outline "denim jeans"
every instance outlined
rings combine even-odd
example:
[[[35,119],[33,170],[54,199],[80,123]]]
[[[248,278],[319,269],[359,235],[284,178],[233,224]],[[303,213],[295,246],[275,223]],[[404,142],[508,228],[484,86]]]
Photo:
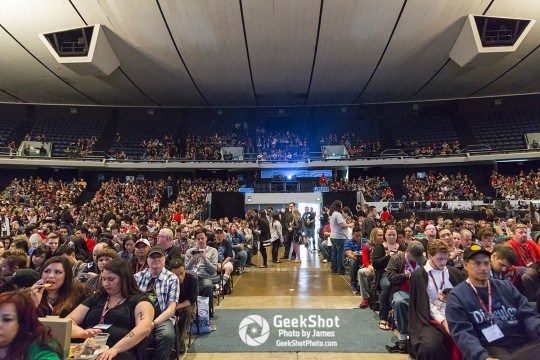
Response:
[[[323,240],[319,239],[321,240],[319,243],[319,248],[323,257],[323,259],[326,259],[327,261],[331,261],[331,247],[328,247],[327,244],[327,240]]]
[[[379,319],[386,321],[388,317],[390,309],[390,302],[389,298],[390,292],[390,283],[387,277],[386,273],[381,276],[379,287],[379,296],[380,306]]]
[[[358,286],[358,271],[360,267],[363,264],[357,259],[349,259],[349,271],[351,287],[355,285]]]
[[[344,246],[346,239],[332,239],[332,244],[331,267],[331,272],[337,272],[342,275],[346,274],[345,273],[344,262]]]
[[[239,264],[242,268],[245,267],[246,263],[248,259],[248,253],[245,251],[247,250],[236,250],[235,253],[237,260],[238,258]]]
[[[393,294],[392,307],[394,311],[394,316],[397,323],[397,327],[400,335],[408,335],[408,321],[409,299],[409,294],[404,291],[398,291]]]
[[[153,330],[151,334],[149,343],[151,348],[153,346],[155,350],[154,351],[153,358],[158,359],[168,359],[170,355],[176,339],[175,334],[174,325],[172,321],[168,319]]]

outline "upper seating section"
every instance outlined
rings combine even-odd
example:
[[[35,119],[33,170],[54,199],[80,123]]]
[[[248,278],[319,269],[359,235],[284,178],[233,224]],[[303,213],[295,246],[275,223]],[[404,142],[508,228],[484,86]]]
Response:
[[[27,138],[34,140],[40,138],[44,135],[44,141],[53,142],[53,156],[62,156],[66,154],[66,149],[75,147],[80,139],[89,139],[93,137],[98,137],[102,135],[106,120],[104,119],[96,119],[92,121],[75,121],[67,118],[51,119],[44,119],[35,122],[29,133],[27,134]]]
[[[506,111],[487,113],[467,113],[463,114],[465,120],[468,124],[478,144],[484,144],[489,146],[494,150],[503,150],[522,149],[526,148],[524,134],[532,132],[540,132],[540,116],[537,112],[529,111],[516,110],[514,111]]]

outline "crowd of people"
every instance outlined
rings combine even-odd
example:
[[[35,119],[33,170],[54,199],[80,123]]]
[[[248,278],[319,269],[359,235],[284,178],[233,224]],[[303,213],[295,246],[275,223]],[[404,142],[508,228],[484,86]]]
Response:
[[[490,178],[491,186],[496,192],[497,196],[500,197],[511,200],[525,200],[538,199],[540,196],[540,168],[537,172],[531,170],[527,175],[523,170],[518,175],[512,176],[505,176],[495,171],[493,171]]]
[[[243,147],[248,143],[245,141],[240,139],[235,132],[231,132],[221,135],[216,133],[214,136],[202,136],[188,135],[186,138],[186,145],[185,158],[193,160],[222,160],[221,147]]]
[[[277,132],[267,131],[263,128],[259,128],[257,134],[257,140],[256,144],[257,158],[260,160],[300,160],[307,159],[309,154],[309,148],[307,138],[301,138],[298,134],[291,132]]]
[[[319,142],[322,149],[324,146],[335,145],[343,145],[347,150],[350,158],[355,159],[365,157],[379,156],[383,149],[382,145],[380,141],[367,141],[358,134],[354,133],[345,133],[340,136],[336,134],[330,134],[326,137],[322,137]],[[323,158],[328,156],[323,149]]]
[[[458,174],[446,175],[448,174],[438,173],[424,173],[422,177],[417,174],[411,174],[406,176],[402,183],[407,200],[426,201],[472,200],[483,200],[484,194],[479,191],[473,181],[465,174],[458,173]]]
[[[360,176],[356,179],[352,179],[350,180],[334,178],[330,180],[325,181],[328,185],[329,191],[361,191],[365,200],[368,201],[381,201],[385,202],[394,200],[394,192],[389,184],[384,177],[380,176],[371,177],[367,176],[364,178]]]
[[[86,156],[90,154],[94,151],[97,140],[96,136],[86,138],[82,137],[73,142],[66,148],[64,152],[65,152],[66,156],[71,157],[82,157]]]
[[[461,145],[459,141],[455,139],[452,143],[447,142],[443,142],[442,144],[433,143],[429,145],[425,146],[421,146],[415,141],[411,141],[410,143],[404,142],[398,139],[395,144],[395,147],[402,150],[403,154],[406,155],[418,157],[422,157],[443,156],[447,155],[456,154],[461,150]]]
[[[353,212],[336,200],[329,209],[322,209],[320,245],[325,262],[331,262],[331,271],[344,275],[348,264],[350,281],[353,293],[361,295],[360,309],[370,308],[378,311],[380,331],[397,330],[398,341],[386,349],[392,353],[407,353],[417,359],[475,359],[499,358],[506,359],[534,359],[533,352],[540,348],[540,244],[540,223],[532,211],[521,219],[511,218],[505,219],[503,232],[497,217],[493,221],[439,217],[436,222],[417,218],[395,220],[385,207],[380,214],[374,206],[357,207]],[[536,301],[536,309],[529,304]]]
[[[177,157],[180,153],[178,147],[178,140],[174,139],[173,135],[166,135],[161,139],[147,139],[143,140],[141,146],[143,147],[144,151],[142,158],[144,160],[165,160]]]

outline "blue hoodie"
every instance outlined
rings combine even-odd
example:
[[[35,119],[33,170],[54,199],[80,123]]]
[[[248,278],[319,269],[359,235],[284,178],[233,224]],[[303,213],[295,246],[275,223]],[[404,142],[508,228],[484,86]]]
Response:
[[[488,315],[484,312],[474,291],[469,283],[463,282],[454,288],[449,294],[446,309],[446,316],[451,335],[466,360],[484,360],[489,356],[485,346],[497,346],[504,347],[520,345],[540,337],[540,315],[532,308],[527,299],[512,285],[507,281],[490,279],[492,298],[493,323],[497,325],[505,336],[490,343],[488,343],[481,330],[491,326]],[[476,288],[479,295],[487,308],[488,305],[487,288]]]

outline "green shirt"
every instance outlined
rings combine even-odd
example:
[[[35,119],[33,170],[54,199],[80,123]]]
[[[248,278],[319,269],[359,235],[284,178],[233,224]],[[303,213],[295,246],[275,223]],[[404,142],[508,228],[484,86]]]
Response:
[[[44,348],[39,347],[35,340],[30,345],[28,349],[28,359],[31,360],[60,360],[60,358],[58,354],[50,350],[42,349]],[[56,345],[56,342],[54,342],[54,345]]]

